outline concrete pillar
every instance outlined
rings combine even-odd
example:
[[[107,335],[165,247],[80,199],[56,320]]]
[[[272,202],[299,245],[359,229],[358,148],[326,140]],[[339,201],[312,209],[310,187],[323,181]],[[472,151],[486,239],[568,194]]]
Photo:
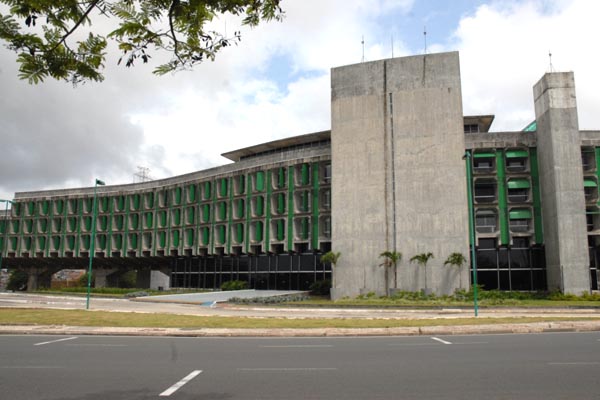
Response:
[[[138,269],[137,274],[137,278],[136,287],[141,288],[147,288],[157,290],[160,288],[163,290],[170,290],[170,276],[171,272],[170,268],[162,268],[159,270],[153,270],[149,269]]]
[[[94,283],[94,287],[97,288],[103,288],[107,287],[107,277],[117,271],[117,269],[115,268],[98,268],[93,271],[94,279],[95,279]]]
[[[437,293],[452,293],[459,284],[459,275],[450,273],[442,263],[453,251],[468,255],[468,220],[464,160],[464,136],[460,74],[458,53],[454,52],[391,59],[336,68],[332,72],[332,248],[342,253],[336,269],[336,285],[332,297],[354,296],[362,292],[386,293],[386,284],[379,254],[386,250],[403,252],[403,258],[398,267],[398,282],[393,283],[393,271],[390,271],[389,286],[414,291],[424,288],[426,272],[428,288]],[[435,258],[428,263],[427,271],[408,261],[413,255],[432,252]],[[463,272],[463,283],[468,284],[467,272]]]
[[[588,243],[585,214],[585,202],[581,156],[581,145],[578,121],[574,77],[572,72],[566,73],[548,73],[533,87],[537,127],[537,142],[542,203],[542,212],[546,259],[548,288],[552,290],[558,289],[564,292],[577,294],[590,291]]]

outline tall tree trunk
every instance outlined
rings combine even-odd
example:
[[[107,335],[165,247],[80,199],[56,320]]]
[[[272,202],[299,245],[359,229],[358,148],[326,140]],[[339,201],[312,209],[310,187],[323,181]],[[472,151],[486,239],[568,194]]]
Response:
[[[385,290],[386,296],[390,297],[389,296],[389,292],[388,275],[389,275],[388,270],[388,268],[385,264],[384,267],[384,274],[385,286]]]
[[[397,267],[398,266],[394,265],[394,289],[397,289]]]

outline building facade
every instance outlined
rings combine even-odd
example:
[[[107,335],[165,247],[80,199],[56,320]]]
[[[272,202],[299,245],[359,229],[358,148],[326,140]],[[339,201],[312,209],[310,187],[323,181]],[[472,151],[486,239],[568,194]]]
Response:
[[[573,73],[547,73],[534,87],[535,122],[519,132],[490,132],[494,115],[463,116],[458,52],[398,58],[340,67],[332,69],[332,129],[257,145],[223,154],[232,164],[167,179],[134,184],[98,187],[94,264],[97,285],[111,283],[122,271],[137,269],[139,286],[217,288],[227,280],[246,280],[255,288],[306,290],[313,282],[331,278],[331,266],[320,263],[320,255],[330,250],[342,253],[335,270],[334,298],[372,292],[383,294],[388,288],[446,293],[470,286],[470,268],[456,268],[444,264],[450,253],[461,253],[470,260],[470,247],[475,245],[479,282],[487,289],[516,290],[558,290],[574,293],[598,289],[600,219],[598,184],[600,176],[600,131],[579,131]],[[11,211],[0,221],[0,243],[5,267],[23,269],[30,273],[29,288],[43,285],[49,273],[62,269],[87,265],[91,246],[94,188],[16,193]],[[380,253],[393,250],[404,254],[395,274],[390,274],[386,283]],[[472,190],[475,243],[470,243],[468,191]],[[434,257],[423,267],[409,261],[414,255],[431,252]]]

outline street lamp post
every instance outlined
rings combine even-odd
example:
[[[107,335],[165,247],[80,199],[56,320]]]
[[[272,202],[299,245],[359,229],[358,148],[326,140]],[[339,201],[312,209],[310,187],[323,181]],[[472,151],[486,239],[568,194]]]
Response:
[[[91,287],[92,269],[93,260],[95,251],[95,240],[97,212],[97,185],[104,186],[105,182],[98,179],[95,180],[93,203],[92,220],[92,227],[91,238],[89,252],[89,261],[88,274],[87,289],[86,310],[89,309]]]
[[[3,254],[4,254],[6,246],[8,229],[8,205],[10,204],[14,204],[14,202],[10,200],[8,200],[0,199],[0,203],[4,202],[5,203],[6,203],[5,209],[4,220],[4,233],[3,237],[2,246],[0,249],[0,271],[2,268]]]
[[[474,303],[474,314],[476,318],[478,315],[478,298],[477,275],[477,267],[475,243],[474,209],[473,204],[472,179],[472,164],[471,159],[472,155],[470,151],[466,151],[463,157],[466,162],[467,186],[469,217],[469,233],[470,237],[472,268]]]

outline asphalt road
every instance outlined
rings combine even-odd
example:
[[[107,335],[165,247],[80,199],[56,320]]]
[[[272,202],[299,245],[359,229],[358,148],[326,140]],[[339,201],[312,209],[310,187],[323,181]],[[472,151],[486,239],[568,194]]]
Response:
[[[302,338],[292,339],[254,338],[178,338],[22,336],[0,336],[0,397],[11,400],[50,399],[57,400],[154,399],[161,398],[184,399],[491,399],[600,399],[600,332],[515,335],[359,338]]]

